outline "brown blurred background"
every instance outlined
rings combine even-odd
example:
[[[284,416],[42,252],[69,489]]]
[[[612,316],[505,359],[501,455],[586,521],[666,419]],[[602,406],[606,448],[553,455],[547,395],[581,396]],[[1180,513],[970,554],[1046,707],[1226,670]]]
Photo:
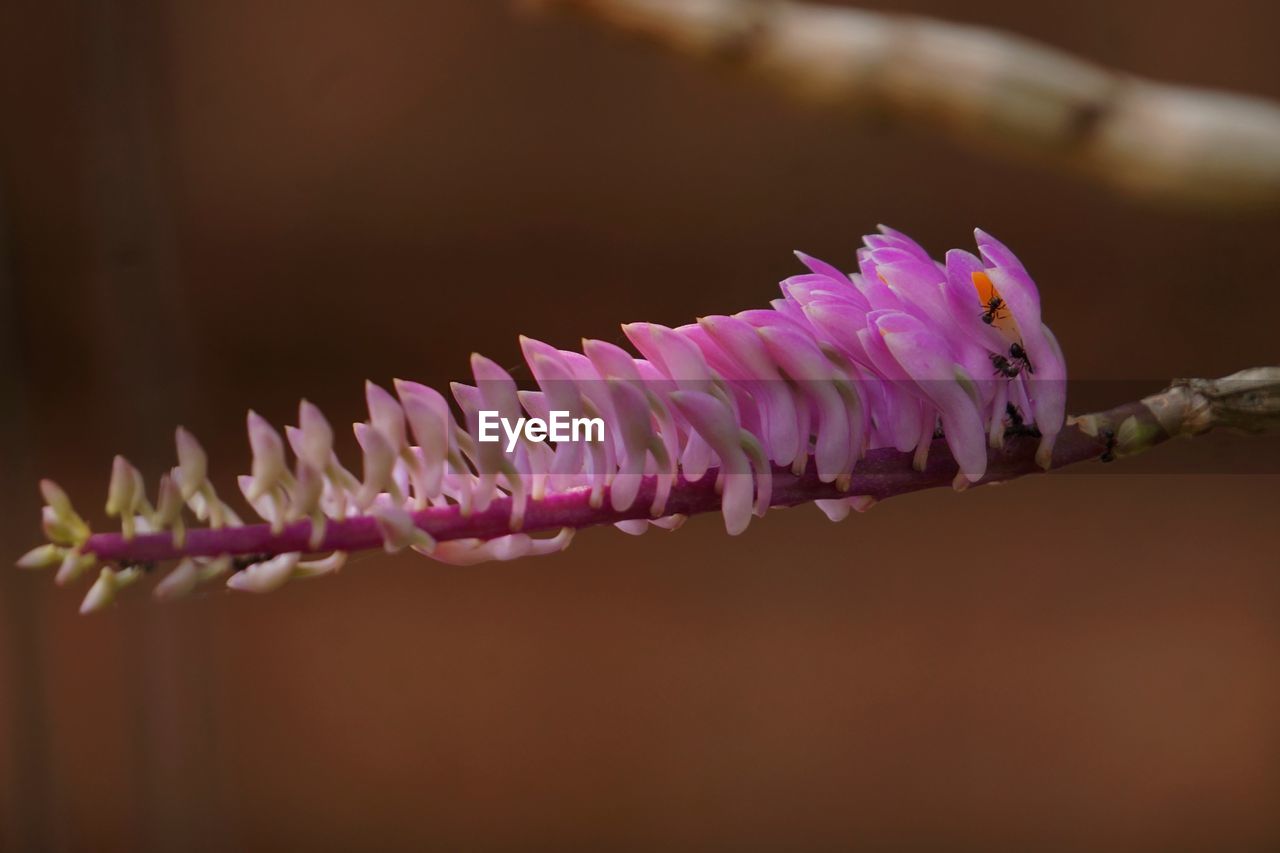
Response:
[[[0,571],[0,840],[4,850],[970,849],[1233,850],[1280,849],[1280,478],[1206,466],[1230,439],[1163,447],[1158,465],[1116,466],[1112,476],[1052,476],[966,494],[920,493],[833,526],[811,507],[775,513],[732,540],[715,517],[696,519],[676,534],[585,531],[565,555],[457,570],[414,557],[369,556],[331,579],[260,598],[219,594],[165,608],[132,594],[106,616],[78,618],[79,591],[55,590],[48,576]],[[613,37],[578,20],[518,17],[500,0],[195,2],[176,0],[2,0],[0,37],[0,557],[39,542],[37,477],[57,478],[98,521],[112,453],[124,452],[152,478],[171,463],[171,427],[184,423],[207,443],[226,489],[247,463],[242,414],[250,406],[282,424],[306,395],[339,423],[361,417],[362,379],[404,376],[439,385],[463,376],[472,349],[514,365],[519,332],[568,347],[636,318],[668,323],[765,304],[798,247],[849,266],[858,236],[883,220],[939,251],[967,243],[976,224],[1007,240],[1033,269],[1075,376],[1146,383],[1277,362],[1276,215],[1230,218],[1132,203],[1069,177],[957,146],[933,132],[804,108],[732,76]],[[1279,6],[1256,3],[920,1],[873,5],[1006,28],[1141,74],[1280,97]]]

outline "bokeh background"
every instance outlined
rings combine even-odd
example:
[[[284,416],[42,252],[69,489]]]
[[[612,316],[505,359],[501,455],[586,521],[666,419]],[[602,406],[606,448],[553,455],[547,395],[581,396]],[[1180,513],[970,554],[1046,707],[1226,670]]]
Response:
[[[1165,447],[1145,460],[966,493],[922,492],[832,526],[812,507],[774,513],[732,540],[713,516],[635,540],[611,529],[587,531],[561,556],[459,569],[408,556],[366,556],[335,578],[260,598],[217,593],[164,608],[133,594],[104,616],[78,618],[79,591],[56,590],[47,576],[0,570],[0,844],[4,850],[974,849],[1243,850],[1280,848],[1280,467],[1249,467],[1261,444],[1222,437]],[[112,453],[124,452],[152,478],[172,462],[171,427],[181,422],[204,439],[228,489],[248,463],[242,417],[249,406],[282,424],[306,395],[339,423],[361,418],[362,380],[405,376],[440,386],[464,375],[473,349],[515,365],[519,332],[571,347],[582,335],[617,340],[620,321],[668,322],[765,304],[801,249],[850,265],[858,235],[887,221],[941,253],[981,225],[1016,247],[1037,277],[1075,376],[1153,390],[1172,375],[1216,375],[1277,360],[1276,214],[1230,217],[1132,202],[1074,178],[889,122],[802,107],[733,75],[648,49],[573,19],[519,16],[502,0],[219,0],[3,0],[0,28],[0,557],[39,542],[37,477],[53,476],[99,519]],[[870,5],[1000,26],[1144,75],[1280,97],[1279,7],[1265,2],[917,0]]]

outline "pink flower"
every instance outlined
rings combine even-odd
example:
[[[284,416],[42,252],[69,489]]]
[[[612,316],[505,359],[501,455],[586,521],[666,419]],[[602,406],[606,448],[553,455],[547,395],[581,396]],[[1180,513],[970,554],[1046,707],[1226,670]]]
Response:
[[[820,508],[834,519],[875,502],[854,488],[863,458],[886,451],[909,453],[917,470],[929,469],[931,451],[944,446],[954,461],[957,488],[981,481],[987,473],[988,446],[1001,447],[1009,425],[1040,430],[1037,463],[1047,468],[1064,419],[1066,367],[1059,346],[1042,320],[1038,289],[1019,260],[1000,242],[978,230],[978,255],[954,250],[939,264],[908,236],[884,227],[856,252],[856,273],[799,253],[807,272],[788,278],[769,308],[705,317],[687,326],[629,323],[623,330],[639,355],[607,342],[586,340],[578,353],[522,337],[521,348],[536,387],[521,388],[506,369],[480,355],[471,357],[474,384],[452,383],[458,418],[442,394],[415,383],[397,379],[394,393],[370,382],[365,388],[369,420],[353,425],[363,458],[357,476],[336,458],[331,426],[315,406],[302,401],[298,425],[280,431],[252,411],[247,418],[252,472],[239,480],[246,502],[268,525],[246,527],[213,489],[204,452],[189,432],[177,431],[178,465],[162,477],[155,508],[148,501],[141,473],[120,456],[114,462],[107,507],[121,518],[122,534],[91,534],[59,488],[46,481],[45,529],[51,541],[22,558],[25,567],[63,565],[62,576],[74,579],[100,558],[124,563],[181,557],[177,573],[160,587],[162,597],[182,595],[228,571],[230,553],[253,554],[227,582],[234,589],[266,592],[292,580],[334,572],[352,547],[411,548],[443,562],[463,564],[553,552],[568,545],[574,528],[609,519],[628,532],[679,527],[689,494],[716,494],[729,533],[738,534],[775,502],[778,479],[824,486]],[[137,572],[124,564],[124,573],[104,568],[86,607],[103,608]],[[561,414],[587,427],[587,437],[553,434]],[[302,561],[303,551],[335,551],[326,561]],[[184,508],[209,527],[193,528],[181,517]],[[501,422],[500,440],[489,440],[484,425]],[[537,539],[526,530],[531,515],[533,528],[555,534]]]

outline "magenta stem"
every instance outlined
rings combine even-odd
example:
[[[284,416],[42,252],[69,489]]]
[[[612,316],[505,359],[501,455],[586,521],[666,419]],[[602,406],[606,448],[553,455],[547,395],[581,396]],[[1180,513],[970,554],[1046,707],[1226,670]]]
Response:
[[[361,516],[329,521],[320,548],[310,547],[311,521],[292,522],[276,534],[266,523],[216,529],[204,528],[188,530],[183,547],[174,547],[172,532],[140,534],[127,541],[120,533],[94,533],[81,549],[104,560],[125,563],[153,562],[186,556],[269,555],[292,552],[358,551],[383,547],[383,537],[373,516]],[[915,491],[951,485],[958,468],[943,439],[934,440],[924,471],[912,468],[912,454],[889,449],[871,450],[856,468],[849,491],[841,492],[834,483],[821,483],[812,464],[798,477],[788,469],[774,467],[772,506],[790,506],[817,500],[866,495],[878,500]],[[624,520],[646,518],[655,493],[656,478],[646,478],[631,508],[615,512],[606,497],[601,507],[591,507],[589,489],[582,488],[529,501],[520,532],[533,533],[610,524]],[[464,515],[457,505],[425,509],[413,513],[414,522],[438,541],[471,538],[486,540],[510,533],[511,498],[498,498],[483,511]],[[1039,439],[1028,436],[1007,437],[1004,449],[989,451],[988,471],[981,483],[999,482],[1043,471],[1033,459]],[[677,480],[664,514],[692,515],[719,510],[720,497],[715,488],[716,470],[695,481]],[[1058,437],[1053,460],[1053,468],[1097,458],[1106,451],[1106,442],[1069,427]]]

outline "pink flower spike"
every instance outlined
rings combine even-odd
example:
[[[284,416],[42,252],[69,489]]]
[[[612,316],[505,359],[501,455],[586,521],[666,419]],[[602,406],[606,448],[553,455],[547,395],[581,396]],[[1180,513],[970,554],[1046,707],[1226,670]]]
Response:
[[[859,272],[846,274],[833,265],[798,252],[808,271],[781,282],[783,297],[734,315],[710,315],[683,326],[631,323],[622,328],[636,350],[590,339],[575,353],[523,336],[519,345],[536,387],[519,387],[508,370],[479,354],[470,357],[475,384],[451,383],[457,406],[435,389],[396,379],[393,394],[371,381],[364,386],[369,420],[353,425],[364,463],[357,478],[335,453],[334,431],[318,408],[304,400],[285,436],[251,410],[247,416],[252,471],[236,479],[247,503],[267,523],[245,522],[215,493],[204,451],[187,431],[176,430],[177,467],[162,468],[156,506],[149,504],[141,472],[121,456],[112,465],[106,509],[120,520],[120,530],[93,534],[59,487],[43,482],[41,518],[48,542],[18,560],[24,568],[55,567],[58,583],[79,581],[94,565],[106,564],[85,607],[99,610],[143,575],[139,565],[174,559],[177,565],[156,594],[176,598],[231,571],[231,588],[267,592],[293,579],[331,574],[349,552],[375,548],[413,549],[441,562],[463,564],[551,553],[567,546],[576,528],[608,524],[635,535],[655,526],[675,530],[692,514],[719,510],[730,533],[739,533],[768,508],[816,501],[832,519],[863,511],[882,498],[923,488],[999,480],[1100,454],[1100,439],[1064,427],[1066,366],[1058,342],[1043,323],[1038,289],[1012,251],[978,231],[980,256],[953,250],[940,265],[907,236],[884,227],[856,251]],[[568,438],[560,430],[565,414],[597,437]],[[498,441],[489,416],[480,441],[479,414],[497,413]],[[333,555],[303,562],[300,554]]]

